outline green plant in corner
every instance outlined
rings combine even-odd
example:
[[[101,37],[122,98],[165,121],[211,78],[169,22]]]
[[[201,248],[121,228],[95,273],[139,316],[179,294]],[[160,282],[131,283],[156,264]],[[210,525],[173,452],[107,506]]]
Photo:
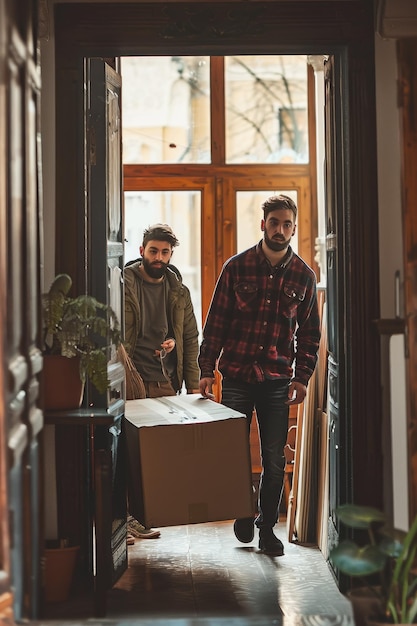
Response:
[[[48,292],[42,296],[43,313],[44,353],[60,355],[68,358],[79,357],[80,361],[80,377],[83,383],[88,376],[91,382],[100,393],[105,393],[109,384],[107,373],[108,355],[108,343],[112,344],[117,348],[121,342],[120,328],[118,319],[111,307],[98,301],[94,297],[87,295],[80,295],[76,297],[67,296],[73,283],[68,274],[59,274],[54,279]]]
[[[342,541],[330,551],[330,559],[334,566],[346,575],[363,579],[368,585],[377,573],[380,578],[380,586],[372,585],[373,591],[379,595],[383,612],[380,619],[389,623],[414,623],[417,619],[417,578],[415,561],[417,548],[417,515],[407,533],[388,527],[386,515],[375,508],[350,504],[339,506],[336,512],[339,520],[348,527],[359,530],[366,530],[370,541],[360,546],[350,539]]]

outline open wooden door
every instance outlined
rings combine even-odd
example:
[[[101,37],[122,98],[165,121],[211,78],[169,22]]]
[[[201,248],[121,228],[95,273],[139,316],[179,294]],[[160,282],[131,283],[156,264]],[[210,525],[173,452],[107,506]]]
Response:
[[[373,44],[370,40],[364,47],[349,45],[347,56],[331,55],[325,65],[325,159],[327,288],[328,376],[329,460],[329,502],[328,539],[329,549],[338,541],[341,530],[335,514],[336,507],[347,502],[382,507],[382,474],[381,423],[379,369],[374,365],[380,357],[380,339],[375,321],[379,318],[380,299],[379,284],[375,271],[379,252],[377,235],[375,231],[376,185],[375,125],[367,122],[367,113],[372,107],[374,95],[372,90],[365,96],[365,83],[373,73],[372,64],[363,65],[362,58],[374,59]],[[357,168],[356,159],[360,147],[364,167]],[[357,177],[357,185],[348,190],[353,177]],[[353,146],[355,139],[359,139],[356,153]],[[356,114],[351,113],[353,104],[358,107]],[[371,415],[378,415],[378,420],[371,419]],[[340,94],[344,89],[345,97],[340,99]]]
[[[121,77],[112,67],[101,59],[86,59],[85,64],[86,87],[85,116],[85,144],[87,253],[87,270],[86,283],[88,292],[102,302],[110,304],[123,325],[123,228],[121,138]],[[124,368],[117,360],[114,348],[109,345],[109,359],[108,374],[110,385],[107,394],[100,395],[89,385],[85,405],[108,414],[107,424],[94,427],[93,442],[90,452],[90,461],[94,502],[93,525],[95,531],[92,537],[92,546],[96,615],[105,615],[105,594],[127,568],[126,490],[125,453],[122,423],[124,411]]]
[[[334,58],[330,57],[326,64],[325,73],[326,177],[326,239],[327,261],[328,339],[328,382],[329,458],[329,491],[328,530],[330,547],[338,542],[338,526],[335,514],[336,507],[348,500],[347,479],[347,465],[346,461],[347,449],[350,444],[348,440],[341,441],[340,391],[341,365],[339,358],[340,354],[340,332],[342,328],[340,317],[343,305],[340,299],[344,291],[343,283],[344,275],[338,236],[341,231],[340,217],[344,212],[341,180],[343,175],[343,152],[339,144],[341,136],[341,104],[335,93],[335,86],[339,78],[340,69]]]
[[[37,617],[39,605],[41,577],[40,566],[41,525],[40,520],[40,493],[41,437],[44,417],[38,406],[39,391],[38,376],[42,367],[39,331],[39,308],[41,254],[40,231],[41,227],[39,116],[40,74],[37,37],[37,2],[19,1],[12,3],[1,0],[0,5],[0,106],[2,113],[0,132],[0,269],[0,322],[2,334],[0,352],[1,361],[5,366],[5,378],[0,380],[0,470],[0,622],[3,616],[17,620]]]

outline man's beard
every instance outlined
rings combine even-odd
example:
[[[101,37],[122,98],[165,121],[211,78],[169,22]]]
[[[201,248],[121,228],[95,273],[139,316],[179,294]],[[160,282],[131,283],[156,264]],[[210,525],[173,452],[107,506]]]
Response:
[[[162,265],[160,267],[155,266],[146,259],[144,257],[142,260],[143,266],[147,274],[152,278],[157,279],[161,278],[166,274],[167,264],[158,261],[158,265]]]
[[[290,242],[290,239],[281,241],[274,240],[269,238],[265,230],[264,233],[264,240],[267,247],[276,252],[285,250],[289,246]]]

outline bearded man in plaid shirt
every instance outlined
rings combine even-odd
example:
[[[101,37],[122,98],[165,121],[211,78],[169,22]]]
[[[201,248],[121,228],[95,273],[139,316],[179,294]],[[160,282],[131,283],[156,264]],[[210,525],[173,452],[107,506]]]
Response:
[[[290,242],[296,231],[297,206],[291,198],[285,195],[271,196],[262,204],[263,216],[261,223],[263,238],[254,246],[226,261],[217,282],[203,330],[203,339],[199,353],[200,391],[204,397],[213,398],[214,371],[217,367],[222,376],[222,404],[246,415],[249,429],[254,409],[258,423],[262,464],[258,503],[258,514],[256,518],[237,519],[234,524],[234,531],[239,542],[248,543],[254,539],[254,526],[259,527],[259,549],[264,552],[279,555],[284,553],[283,544],[273,531],[277,521],[282,494],[285,463],[284,448],[287,439],[289,406],[302,403],[306,395],[307,385],[316,365],[320,336],[320,329],[315,272],[291,249]]]

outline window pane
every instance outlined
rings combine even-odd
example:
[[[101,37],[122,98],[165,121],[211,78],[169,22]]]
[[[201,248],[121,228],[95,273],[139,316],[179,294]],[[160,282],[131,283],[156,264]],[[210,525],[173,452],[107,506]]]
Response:
[[[262,204],[267,198],[273,195],[284,194],[292,198],[297,205],[297,191],[291,190],[277,189],[279,190],[249,191],[237,191],[236,196],[237,241],[237,253],[241,252],[257,243],[263,236],[261,229],[261,221],[263,218]],[[297,231],[291,241],[291,246],[294,252],[298,253],[298,240]]]
[[[298,55],[225,57],[226,143],[226,163],[308,163],[307,67],[307,57]]]
[[[210,64],[209,57],[122,57],[121,68],[123,90],[122,107],[123,133],[123,163],[128,164],[189,163],[207,163],[211,162],[210,147]]]
[[[141,191],[125,192],[125,263],[140,257],[139,249],[142,243],[143,231],[150,225],[160,222],[169,224],[177,237],[180,243],[174,250],[172,262],[180,271],[184,283],[190,290],[199,330],[201,333],[201,248],[200,244],[201,200],[200,191]]]

